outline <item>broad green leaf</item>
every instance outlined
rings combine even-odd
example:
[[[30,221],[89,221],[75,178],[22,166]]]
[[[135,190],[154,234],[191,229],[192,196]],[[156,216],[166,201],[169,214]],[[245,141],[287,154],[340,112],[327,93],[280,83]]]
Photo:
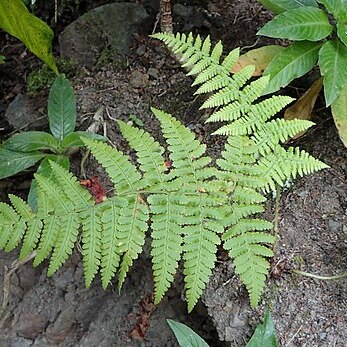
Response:
[[[323,81],[326,106],[328,106],[332,104],[339,94],[340,90],[346,85],[347,81],[347,47],[341,43],[341,41],[337,39],[326,42],[319,51],[319,63],[321,74],[324,78]]]
[[[346,14],[346,9],[341,0],[316,0],[320,3],[323,4],[329,13],[333,14],[334,18],[337,19],[343,19]]]
[[[63,140],[64,137],[74,131],[76,124],[76,100],[71,86],[69,82],[63,75],[59,75],[55,80],[52,86],[49,94],[48,103],[48,110],[49,124],[51,132],[58,140]]]
[[[24,43],[27,48],[50,67],[58,75],[58,70],[56,66],[55,60],[52,54],[52,40],[54,36],[53,32],[45,22],[31,14],[30,14],[22,0],[0,0],[0,28],[1,28]]]
[[[13,175],[30,167],[40,160],[46,156],[38,152],[32,152],[28,153],[12,151],[4,148],[0,148],[0,179],[2,179]]]
[[[209,347],[209,345],[197,334],[190,328],[184,324],[175,321],[167,318],[167,322],[174,333],[180,346],[183,347]]]
[[[260,3],[266,8],[274,12],[275,14],[279,14],[288,10],[290,10],[301,7],[310,6],[314,7],[318,7],[316,1],[314,0],[259,0]]]
[[[0,56],[0,64],[4,64],[5,62],[5,57],[1,55]]]
[[[246,347],[278,347],[278,345],[276,339],[276,333],[273,321],[269,312],[268,310],[265,314],[263,324],[258,325],[251,339],[247,344]]]
[[[338,130],[339,134],[340,137],[346,148],[347,146],[347,85],[345,85],[340,91],[339,95],[331,105],[332,114],[334,119],[335,124]]]
[[[304,40],[313,41],[318,41],[328,36],[332,32],[333,27],[329,22],[328,16],[323,10],[313,7],[301,7],[296,9],[290,10],[278,15],[259,30],[257,34],[275,38],[281,38],[300,41]]]
[[[39,173],[48,178],[51,179],[53,175],[51,167],[49,163],[51,161],[53,161],[57,163],[64,168],[68,170],[70,166],[70,162],[68,157],[67,156],[57,155],[47,155],[41,162],[37,170],[37,173]],[[38,208],[37,203],[37,183],[35,179],[33,179],[30,188],[27,200],[28,203],[32,209],[32,210],[36,212]]]
[[[302,76],[313,68],[318,59],[318,54],[321,44],[305,41],[303,42],[296,42],[288,46],[286,49],[276,56],[266,69],[263,75],[270,75],[270,80],[265,90],[264,94],[272,93],[289,84],[294,79]]]
[[[338,22],[337,25],[337,34],[342,43],[347,47],[347,25],[340,22]]]
[[[255,71],[252,76],[261,76],[269,64],[274,58],[277,55],[285,49],[285,47],[278,45],[269,45],[265,46],[251,50],[244,54],[240,56],[238,60],[231,70],[232,73],[236,73],[242,69],[246,66],[251,65],[255,66]]]
[[[76,147],[81,147],[85,146],[84,142],[81,140],[81,136],[92,140],[107,141],[107,138],[101,135],[84,131],[77,131],[67,135],[62,141],[61,144],[61,148]]]
[[[30,152],[38,150],[49,150],[55,152],[59,148],[59,144],[57,139],[49,133],[38,131],[30,131],[26,132],[19,133],[14,135],[3,143],[2,147],[13,151]]]

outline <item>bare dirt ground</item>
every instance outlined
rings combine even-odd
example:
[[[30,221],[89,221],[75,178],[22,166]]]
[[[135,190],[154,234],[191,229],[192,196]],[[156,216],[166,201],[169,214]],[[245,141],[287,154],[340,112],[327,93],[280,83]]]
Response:
[[[211,346],[244,346],[266,308],[271,310],[281,346],[334,347],[347,346],[347,280],[323,281],[297,275],[291,272],[293,268],[321,275],[333,275],[346,270],[347,256],[347,152],[339,139],[330,115],[323,107],[316,114],[317,126],[295,143],[328,164],[332,168],[295,181],[292,186],[281,192],[277,203],[270,196],[267,215],[275,221],[278,240],[267,286],[262,303],[257,310],[250,310],[246,291],[233,272],[232,263],[224,258],[219,261],[201,302],[190,316],[187,312],[183,296],[180,274],[166,297],[151,315],[149,328],[144,340],[134,340],[130,336],[136,326],[141,310],[146,304],[153,288],[148,245],[132,269],[120,294],[113,288],[103,291],[98,280],[88,289],[84,288],[82,269],[78,248],[64,267],[51,278],[47,278],[45,264],[34,270],[29,262],[22,266],[12,275],[9,302],[5,315],[0,321],[0,347],[49,346],[144,346],[178,346],[164,319],[171,318],[189,325],[203,336]],[[170,112],[190,127],[202,141],[208,144],[210,155],[217,155],[222,147],[223,141],[210,136],[211,129],[203,124],[204,114],[198,110],[202,100],[194,97],[191,81],[164,47],[140,31],[134,38],[126,67],[105,66],[97,71],[85,71],[83,75],[72,80],[78,101],[79,129],[87,129],[96,111],[102,109],[104,121],[101,129],[117,147],[131,154],[115,125],[115,119],[137,121],[129,115],[134,115],[143,122],[143,128],[160,137],[158,126],[150,112],[151,106]],[[222,39],[226,52],[236,47],[259,46],[269,41],[262,38],[257,41],[255,33],[271,16],[255,1],[215,1],[178,2],[183,5],[192,5],[202,16],[191,19],[174,15],[175,30],[183,30],[193,23],[192,31],[203,35],[211,34],[213,42]],[[0,251],[0,283],[3,283],[5,268],[16,259],[17,253],[6,254]],[[108,186],[107,178],[93,160],[89,159],[86,166],[88,176],[99,175],[103,183]],[[13,96],[4,93],[1,102],[5,107]],[[79,175],[80,156],[77,155],[73,169]],[[18,89],[24,89],[23,84],[18,82]],[[284,271],[278,271],[283,263]],[[6,64],[0,70],[6,71]],[[288,90],[293,94],[297,90]]]

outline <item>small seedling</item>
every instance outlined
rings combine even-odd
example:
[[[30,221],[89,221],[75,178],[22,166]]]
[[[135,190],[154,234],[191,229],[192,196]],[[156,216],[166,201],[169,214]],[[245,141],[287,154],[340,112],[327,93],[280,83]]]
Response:
[[[69,82],[62,74],[55,79],[51,89],[48,100],[48,113],[49,125],[51,133],[40,131],[29,131],[15,134],[0,145],[0,179],[12,176],[40,162],[37,172],[42,174],[47,177],[51,177],[51,168],[49,164],[50,159],[69,169],[69,155],[78,148],[84,145],[80,138],[81,136],[95,139],[106,140],[103,136],[82,131],[75,131],[76,121],[76,102],[74,94]],[[30,191],[28,201],[32,208],[36,211],[36,183],[33,179]]]

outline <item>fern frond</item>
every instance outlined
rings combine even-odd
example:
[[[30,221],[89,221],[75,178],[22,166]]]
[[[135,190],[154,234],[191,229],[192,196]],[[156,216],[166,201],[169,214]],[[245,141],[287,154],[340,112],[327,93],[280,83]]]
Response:
[[[162,186],[167,180],[167,175],[165,175],[166,168],[164,164],[163,156],[164,150],[149,134],[141,129],[137,129],[121,121],[117,121],[123,136],[129,143],[130,147],[135,150],[140,164],[140,169],[144,172],[143,178],[150,187],[160,184]]]
[[[329,166],[313,157],[306,152],[297,148],[290,147],[287,151],[281,147],[277,147],[276,150],[259,160],[259,167],[263,172],[266,183],[262,188],[266,191],[276,191],[276,184],[283,186],[287,179],[295,178],[299,175],[301,177],[329,167]]]
[[[217,245],[221,242],[217,234],[223,231],[223,227],[216,219],[209,221],[210,217],[208,209],[212,210],[217,206],[216,201],[214,206],[206,206],[202,193],[195,201],[195,221],[191,217],[190,225],[183,228],[184,240],[183,251],[185,283],[186,293],[188,304],[188,309],[189,313],[193,309],[202,293],[211,274],[216,260]],[[191,211],[194,207],[191,205],[189,207]]]
[[[10,239],[13,228],[18,222],[20,218],[19,217],[19,216],[14,209],[10,206],[4,203],[0,203],[0,215],[3,222],[0,226],[0,249],[4,249],[6,245]]]
[[[240,89],[252,76],[255,69],[253,65],[249,65],[232,76],[226,75],[225,78],[228,78],[226,87],[221,89],[207,99],[199,109],[212,108],[226,105],[235,100],[238,100],[242,94]],[[204,82],[207,83],[207,88],[209,82]]]
[[[82,226],[82,249],[84,272],[85,284],[88,289],[91,283],[99,269],[101,256],[102,223],[101,217],[102,213],[101,208],[94,207],[96,208],[90,208],[82,213],[80,215]]]
[[[53,181],[39,174],[35,174],[35,178],[39,187],[49,200],[51,200],[51,205],[55,207],[54,211],[56,214],[61,216],[57,222],[64,226],[64,230],[60,230],[56,238],[48,270],[48,276],[50,276],[67,260],[68,256],[72,253],[74,245],[77,239],[79,226],[80,226],[80,219],[74,210],[74,204],[64,193],[60,186]],[[38,202],[39,210],[41,209],[40,205],[42,204],[40,198],[43,194],[38,194]],[[24,237],[22,249],[26,246],[26,241]],[[57,229],[57,226],[53,227]]]
[[[140,195],[135,198],[128,198],[128,205],[121,209],[121,214],[119,218],[119,241],[118,245],[121,256],[121,259],[118,278],[118,288],[121,289],[127,274],[134,261],[142,251],[143,246],[145,242],[145,233],[148,229],[149,209],[141,197]]]
[[[168,144],[168,149],[170,152],[170,158],[173,164],[173,168],[170,174],[169,178],[178,177],[183,178],[182,182],[185,186],[191,183],[196,186],[193,188],[196,190],[200,180],[201,175],[208,174],[204,176],[205,180],[209,177],[211,170],[202,170],[211,162],[211,158],[201,155],[205,154],[206,146],[201,144],[197,139],[196,141],[194,134],[171,116],[165,112],[152,108],[152,111],[160,122],[163,134]],[[201,169],[203,173],[199,173]]]
[[[235,271],[241,278],[246,287],[249,294],[251,305],[252,307],[256,307],[258,303],[264,287],[267,273],[269,268],[269,262],[264,258],[273,256],[273,251],[260,243],[267,243],[271,244],[274,243],[275,239],[272,235],[261,232],[246,232],[234,237],[227,239],[224,245],[225,249],[229,250],[230,255],[234,259]]]
[[[50,160],[50,166],[51,166],[55,182],[62,188],[63,192],[74,205],[76,209],[81,209],[86,208],[95,203],[92,197],[86,189],[82,188],[80,184],[77,180],[75,176],[74,176],[65,169],[56,163]]]
[[[119,227],[120,224],[119,219],[121,215],[121,210],[129,204],[126,199],[118,197],[113,197],[103,204],[102,225],[101,252],[101,276],[103,289],[106,289],[118,269],[121,255],[120,246],[121,239]]]
[[[102,142],[88,139],[83,137],[82,140],[91,151],[93,155],[96,159],[105,169],[116,188],[118,193],[123,194],[131,192],[136,194],[137,189],[140,189],[139,185],[144,183],[140,180],[141,176],[134,165],[130,161],[128,157],[116,149]]]
[[[26,222],[32,218],[32,212],[29,206],[23,200],[18,197],[14,195],[10,194],[9,197],[12,204],[18,216],[18,222],[12,226],[4,224],[6,223],[1,223],[2,228],[2,232],[5,232],[5,228],[9,228],[11,231],[11,236],[8,241],[4,249],[8,252],[12,251],[19,243],[25,232],[26,228]]]
[[[182,198],[178,198],[173,194],[152,194],[148,199],[151,211],[153,215],[151,219],[152,221],[152,249],[151,253],[152,257],[155,288],[155,303],[159,303],[173,281],[173,277],[176,272],[181,255],[183,238],[181,236],[181,224],[185,216],[184,212],[187,206],[182,205]]]

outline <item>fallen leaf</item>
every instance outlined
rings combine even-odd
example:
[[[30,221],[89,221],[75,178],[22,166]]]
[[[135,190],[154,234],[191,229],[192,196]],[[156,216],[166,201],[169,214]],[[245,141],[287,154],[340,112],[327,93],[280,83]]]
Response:
[[[276,55],[280,53],[285,47],[277,45],[268,45],[270,46],[265,46],[251,50],[244,54],[240,56],[238,60],[231,70],[232,73],[236,73],[242,69],[246,66],[250,65],[254,65],[256,69],[252,76],[261,76],[263,72]]]
[[[92,177],[93,178],[80,180],[80,185],[81,185],[87,188],[90,193],[94,198],[96,202],[96,203],[100,203],[106,200],[107,199],[106,194],[106,192],[99,180],[98,176],[94,176]]]
[[[149,327],[149,320],[151,315],[155,309],[156,307],[154,303],[154,299],[153,294],[147,294],[139,303],[140,308],[140,312],[137,313],[136,318],[137,322],[133,329],[130,331],[129,336],[133,339],[141,341],[145,338],[146,333]]]
[[[340,138],[346,147],[347,147],[347,84],[345,87],[340,90],[340,94],[339,95],[336,99],[331,105],[332,114],[334,119],[334,121],[338,130]]]
[[[299,119],[306,120],[310,120],[312,116],[312,111],[314,107],[317,98],[322,87],[322,80],[324,79],[320,78],[315,81],[307,91],[299,98],[295,104],[285,110],[284,119],[288,120]],[[302,136],[306,132],[301,132],[296,135],[292,139],[296,139]]]

